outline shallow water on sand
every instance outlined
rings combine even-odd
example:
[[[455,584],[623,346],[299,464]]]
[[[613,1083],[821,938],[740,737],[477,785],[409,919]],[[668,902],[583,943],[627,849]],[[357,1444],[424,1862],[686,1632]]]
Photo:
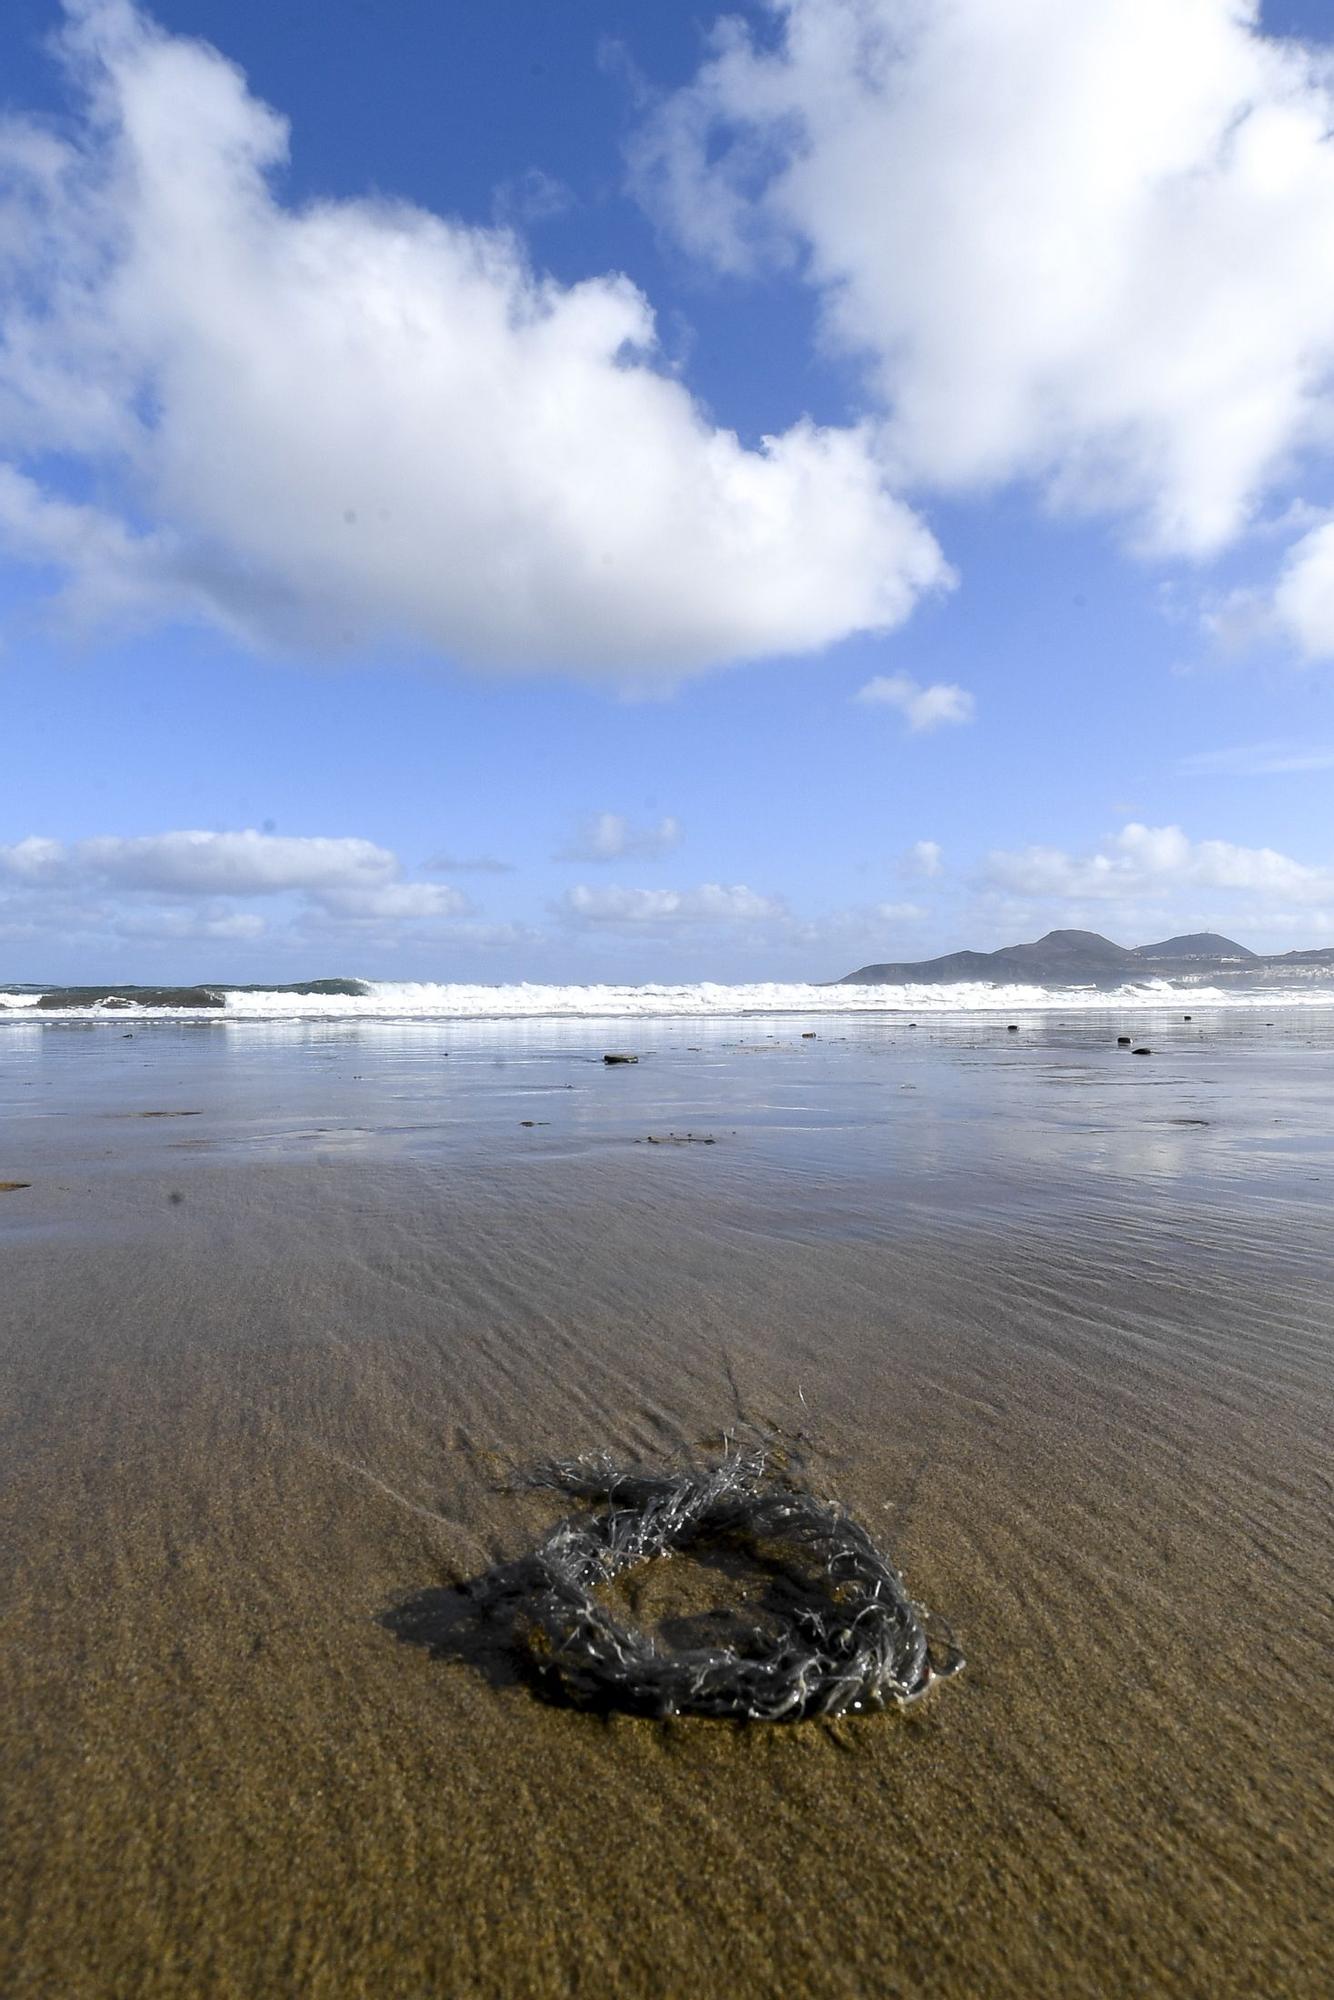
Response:
[[[0,1178],[31,1183],[1,1197],[4,1543],[17,1554],[0,1747],[8,1900],[0,1983],[5,1994],[910,1993],[1322,1993],[1330,1939],[1330,1365],[1334,1315],[1334,1013],[1136,1016],[1147,1059],[1116,1047],[1117,1018],[821,1022],[814,1041],[794,1022],[419,1024],[7,1025],[0,1041]],[[467,1632],[452,1588],[521,1550],[561,1509],[551,1496],[503,1490],[510,1467],[591,1448],[653,1459],[751,1425],[783,1432],[813,1479],[882,1533],[918,1595],[950,1617],[970,1665],[911,1714],[769,1730],[589,1717],[538,1702],[505,1656]]]

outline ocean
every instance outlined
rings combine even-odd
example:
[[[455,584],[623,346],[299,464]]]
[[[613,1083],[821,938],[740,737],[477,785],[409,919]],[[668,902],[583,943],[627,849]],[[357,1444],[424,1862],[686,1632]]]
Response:
[[[1115,987],[988,983],[858,985],[768,982],[733,984],[699,981],[681,984],[482,984],[329,978],[282,985],[16,985],[0,991],[0,1023],[48,1014],[92,1020],[148,1013],[159,1019],[210,1016],[229,1021],[351,1019],[397,1021],[589,1020],[884,1015],[980,1016],[1026,1011],[1057,1014],[1111,1009],[1138,1012],[1175,1006],[1206,1008],[1274,1008],[1334,1003],[1334,974],[1327,968],[1307,968],[1284,975],[1240,975],[1225,986],[1154,978]]]

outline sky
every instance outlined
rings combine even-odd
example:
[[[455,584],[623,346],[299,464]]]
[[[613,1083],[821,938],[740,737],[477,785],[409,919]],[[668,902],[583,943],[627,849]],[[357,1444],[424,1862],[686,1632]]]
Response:
[[[833,979],[857,965],[1088,927],[1130,944],[1209,927],[1266,951],[1334,941],[1334,24],[1321,0],[1109,0],[1095,9],[1037,0],[763,0],[724,12],[621,0],[439,2],[8,0],[0,20],[0,981],[282,980],[330,975],[476,982]]]

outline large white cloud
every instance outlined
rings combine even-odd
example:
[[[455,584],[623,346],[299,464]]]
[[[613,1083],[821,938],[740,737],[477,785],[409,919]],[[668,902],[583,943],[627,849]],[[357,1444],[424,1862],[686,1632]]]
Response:
[[[11,119],[0,128],[0,453],[0,542],[67,571],[82,615],[206,616],[257,642],[334,647],[389,635],[478,664],[653,680],[737,659],[818,648],[856,631],[891,628],[948,573],[932,536],[888,490],[866,430],[800,423],[754,450],[714,423],[655,359],[653,312],[631,281],[613,273],[564,287],[530,267],[518,238],[383,201],[329,201],[293,210],[277,192],[288,128],[211,47],[162,34],[126,0],[67,0],[66,57],[85,96],[85,119],[68,141]],[[54,453],[81,466],[98,505],[50,487],[44,468]]]
[[[979,489],[1018,477],[1039,480],[1059,503],[1128,515],[1138,538],[1158,551],[1205,555],[1228,543],[1294,455],[1334,435],[1334,67],[1329,56],[1263,34],[1251,0],[770,0],[776,35],[756,39],[737,21],[723,23],[694,82],[659,106],[634,150],[634,174],[645,197],[690,247],[735,272],[784,261],[819,288],[828,338],[862,358],[886,415],[885,447],[899,476],[943,489]],[[1305,644],[1334,633],[1323,543],[1320,587],[1308,569],[1292,619]]]

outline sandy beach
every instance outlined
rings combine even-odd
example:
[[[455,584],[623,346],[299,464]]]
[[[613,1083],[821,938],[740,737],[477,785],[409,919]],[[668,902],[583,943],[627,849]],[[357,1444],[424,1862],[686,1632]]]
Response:
[[[5,1697],[0,1725],[1,1991],[15,1998],[642,1994],[1315,1995],[1328,1990],[1331,1797],[1330,1366],[1334,1319],[1334,1011],[1137,1021],[1151,1060],[1116,1048],[1116,1019],[930,1022],[414,1025],[0,1027],[1,1178],[29,1184],[0,1195]],[[907,1714],[770,1728],[588,1715],[538,1699],[513,1660],[468,1628],[457,1589],[530,1545],[564,1507],[510,1480],[541,1455],[600,1449],[655,1464],[731,1431],[783,1437],[813,1484],[867,1521],[965,1647],[968,1669]],[[639,1614],[673,1609],[666,1569]],[[624,1045],[642,1061],[610,1071],[601,1052]]]

